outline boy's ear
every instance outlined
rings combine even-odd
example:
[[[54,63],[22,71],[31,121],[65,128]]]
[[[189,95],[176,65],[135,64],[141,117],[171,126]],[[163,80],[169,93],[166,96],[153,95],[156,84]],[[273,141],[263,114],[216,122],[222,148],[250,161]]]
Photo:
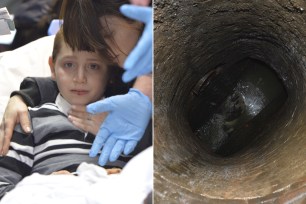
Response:
[[[52,57],[50,56],[48,60],[49,65],[51,72],[51,77],[54,81],[55,79],[55,65],[54,65]]]

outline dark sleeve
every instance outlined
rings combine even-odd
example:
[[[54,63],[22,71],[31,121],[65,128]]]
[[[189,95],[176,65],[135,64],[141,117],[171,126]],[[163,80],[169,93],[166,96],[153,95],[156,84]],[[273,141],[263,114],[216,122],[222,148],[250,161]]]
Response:
[[[111,66],[110,67],[110,79],[107,85],[104,95],[106,97],[110,97],[112,96],[126,94],[133,85],[135,81],[135,80],[132,81],[128,83],[124,83],[122,80],[122,76],[124,72],[124,69],[118,66],[114,65],[113,65]]]
[[[0,157],[0,200],[5,194],[5,193],[13,189],[19,181],[20,181],[26,176],[30,175],[32,171],[33,162],[34,156],[34,149],[33,151],[34,144],[33,135],[26,135],[21,129],[20,125],[15,127],[15,128],[9,150],[8,154],[4,157]]]
[[[20,86],[20,90],[12,92],[11,97],[15,95],[17,95],[21,96],[27,105],[32,107],[40,105],[47,102],[54,102],[59,92],[56,84],[50,77],[44,78],[46,77],[26,77],[22,82]]]
[[[147,148],[151,146],[152,146],[152,120],[150,120],[150,121],[141,140],[138,143],[135,149],[135,150],[130,154],[134,156],[141,152]]]

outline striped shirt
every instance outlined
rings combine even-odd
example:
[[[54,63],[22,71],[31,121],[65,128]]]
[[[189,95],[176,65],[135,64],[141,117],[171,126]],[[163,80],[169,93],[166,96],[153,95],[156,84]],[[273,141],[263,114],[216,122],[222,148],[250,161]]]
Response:
[[[29,114],[31,119],[33,132],[28,135],[24,133],[19,125],[15,127],[8,154],[4,157],[0,157],[0,198],[8,191],[14,188],[15,185],[24,177],[36,172],[38,173],[47,175],[55,171],[63,170],[67,170],[71,172],[75,171],[78,165],[83,162],[98,164],[98,156],[94,158],[90,158],[88,155],[95,136],[89,133],[85,133],[73,125],[67,118],[67,108],[63,102],[62,97],[58,98],[57,103],[47,103],[35,108],[29,108]],[[104,168],[117,167],[122,168],[131,157],[132,156],[127,156],[121,155],[117,161],[108,163]]]

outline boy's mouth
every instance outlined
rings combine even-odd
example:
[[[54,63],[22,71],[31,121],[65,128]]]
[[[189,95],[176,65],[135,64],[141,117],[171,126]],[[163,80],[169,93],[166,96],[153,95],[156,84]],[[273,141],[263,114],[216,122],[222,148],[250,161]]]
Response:
[[[77,95],[85,95],[90,91],[84,90],[71,90],[71,92]]]

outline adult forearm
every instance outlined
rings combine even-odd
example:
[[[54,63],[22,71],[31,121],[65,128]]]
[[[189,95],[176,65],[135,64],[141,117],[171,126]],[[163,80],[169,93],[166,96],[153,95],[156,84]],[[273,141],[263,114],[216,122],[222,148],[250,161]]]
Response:
[[[11,97],[17,95],[19,95],[27,105],[32,107],[48,102],[54,102],[56,97],[58,93],[58,89],[56,84],[54,82],[50,77],[26,77],[22,82],[20,86],[20,90],[18,91],[14,91],[11,95]]]
[[[152,102],[152,91],[153,87],[152,74],[150,74],[148,75],[139,76],[136,80],[133,86],[133,88],[137,89],[143,93],[145,95],[149,97]]]
[[[34,78],[26,77],[22,82],[20,86],[20,90],[12,92],[11,97],[15,96],[16,95],[20,96],[23,100],[24,103],[28,106],[33,107],[39,104],[41,100],[40,91],[39,93],[39,88]]]

